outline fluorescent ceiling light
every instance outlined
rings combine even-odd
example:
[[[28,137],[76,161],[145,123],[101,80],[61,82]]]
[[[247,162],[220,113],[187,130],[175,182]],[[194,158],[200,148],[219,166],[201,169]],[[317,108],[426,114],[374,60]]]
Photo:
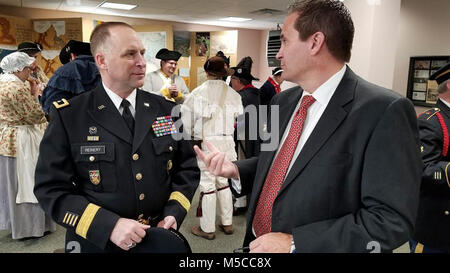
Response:
[[[118,3],[106,2],[106,1],[99,5],[99,7],[105,8],[118,9],[125,10],[129,10],[133,9],[137,7],[137,5],[122,4]]]
[[[223,21],[238,22],[243,22],[253,20],[249,18],[232,17],[231,17],[228,17],[224,18],[218,19]]]

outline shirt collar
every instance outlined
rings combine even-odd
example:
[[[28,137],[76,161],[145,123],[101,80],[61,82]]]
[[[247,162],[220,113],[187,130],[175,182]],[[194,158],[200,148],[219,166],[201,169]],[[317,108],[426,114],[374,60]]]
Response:
[[[445,104],[446,106],[450,108],[450,103],[443,99],[439,98],[439,100]]]
[[[346,71],[346,65],[344,65],[339,71],[332,76],[324,83],[315,90],[312,95],[318,103],[322,105],[327,105],[335,92],[344,75]],[[306,91],[304,91],[302,97],[306,95],[311,95],[311,94]]]
[[[121,103],[123,99],[118,95],[111,90],[102,82],[104,88],[109,97],[112,101],[116,108],[119,110]],[[134,89],[130,95],[126,98],[130,103],[132,108],[135,109],[136,101],[136,89]]]

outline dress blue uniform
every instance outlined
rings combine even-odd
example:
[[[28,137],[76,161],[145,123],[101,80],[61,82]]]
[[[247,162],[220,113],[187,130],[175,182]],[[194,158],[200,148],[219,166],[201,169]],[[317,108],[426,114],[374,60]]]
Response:
[[[176,141],[172,136],[175,130],[170,115],[172,108],[175,104],[157,96],[141,90],[137,90],[134,135],[128,128],[123,118],[101,85],[90,92],[84,93],[69,101],[65,100],[56,102],[50,113],[51,121],[41,143],[39,159],[37,164],[35,194],[44,210],[58,223],[67,229],[66,244],[79,243],[81,252],[112,252],[123,251],[108,239],[119,218],[130,218],[152,226],[169,215],[175,216],[179,228],[190,207],[190,202],[198,185],[200,175],[195,155],[189,142],[182,140]]]
[[[450,252],[450,237],[448,234],[450,226],[450,191],[449,168],[450,164],[449,143],[450,113],[450,108],[439,98],[435,108],[427,111],[419,116],[418,121],[421,143],[421,150],[424,167],[421,186],[419,207],[415,230],[413,237],[413,241],[410,241],[412,252]],[[450,79],[450,63],[449,63],[434,73],[430,78],[441,84]],[[448,88],[445,92],[449,92]]]

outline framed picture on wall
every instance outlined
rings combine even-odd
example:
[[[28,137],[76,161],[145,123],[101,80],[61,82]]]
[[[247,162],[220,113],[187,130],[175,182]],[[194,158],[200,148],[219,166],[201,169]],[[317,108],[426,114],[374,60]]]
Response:
[[[433,73],[450,61],[450,56],[421,56],[419,57],[411,57],[410,60],[408,80],[407,91],[407,96],[413,103],[413,104],[418,106],[433,107],[436,103],[438,99],[437,84],[435,81],[430,81],[429,78]]]

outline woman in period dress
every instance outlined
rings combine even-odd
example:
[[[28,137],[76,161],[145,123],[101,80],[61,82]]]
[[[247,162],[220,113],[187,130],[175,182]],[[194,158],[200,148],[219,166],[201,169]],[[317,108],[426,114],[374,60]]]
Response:
[[[44,212],[40,207],[33,193],[35,166],[38,154],[39,144],[47,123],[43,112],[37,98],[41,90],[36,82],[29,77],[36,59],[22,52],[14,52],[4,57],[0,64],[4,74],[0,74],[0,230],[10,230],[14,239],[43,236],[46,231],[52,231],[56,230],[56,225]]]

